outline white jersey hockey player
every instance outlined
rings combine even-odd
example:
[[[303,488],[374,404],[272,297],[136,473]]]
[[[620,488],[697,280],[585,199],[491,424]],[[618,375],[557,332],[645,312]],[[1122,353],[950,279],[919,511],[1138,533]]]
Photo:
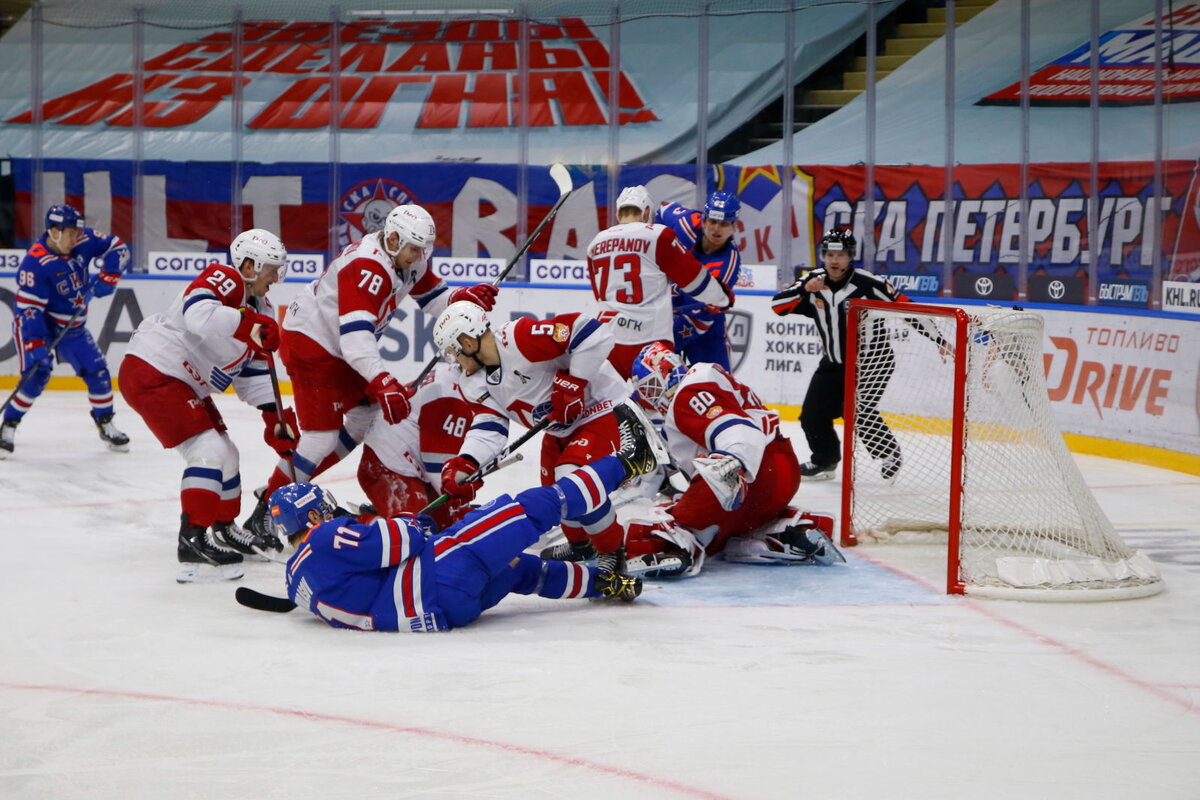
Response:
[[[541,475],[543,486],[584,465],[619,449],[618,422],[612,410],[630,396],[630,387],[607,360],[613,341],[608,327],[593,318],[574,313],[559,315],[541,321],[523,317],[493,330],[482,311],[472,304],[456,303],[447,308],[435,324],[434,337],[439,348],[453,355],[466,374],[460,384],[464,397],[474,404],[474,417],[459,454],[445,465],[442,476],[442,491],[458,498],[471,498],[479,484],[461,482],[480,465],[491,461],[507,443],[510,420],[530,427],[549,420],[542,442]],[[622,545],[623,532],[608,501],[577,520],[563,521],[563,532],[575,546],[574,561],[617,552]]]
[[[401,205],[390,212],[381,231],[373,233],[346,247],[317,281],[293,300],[283,321],[283,357],[292,382],[302,435],[294,456],[294,476],[277,469],[258,493],[260,502],[245,525],[257,533],[268,534],[265,497],[285,483],[307,481],[341,459],[361,441],[377,412],[390,424],[397,423],[410,413],[409,390],[388,370],[377,344],[402,299],[411,295],[423,311],[436,316],[451,302],[466,301],[490,310],[498,290],[491,283],[452,289],[430,268],[429,260],[437,235],[431,215],[417,205]]]
[[[593,292],[600,309],[598,318],[609,323],[615,343],[610,360],[622,376],[629,379],[633,364],[642,348],[656,340],[670,345],[673,340],[672,288],[676,287],[696,303],[722,310],[731,304],[732,296],[721,282],[713,277],[666,225],[650,223],[653,216],[653,204],[644,186],[631,186],[623,190],[617,201],[618,224],[598,234],[587,247],[587,263]]]
[[[673,556],[674,572],[663,568],[659,574],[694,574],[707,556],[726,550],[727,544],[783,517],[797,521],[794,526],[778,525],[780,529],[796,528],[789,533],[780,533],[770,546],[786,557],[815,555],[807,550],[827,546],[831,558],[836,549],[816,532],[808,539],[813,520],[800,527],[796,510],[788,507],[800,484],[800,467],[790,441],[780,432],[778,412],[765,407],[757,395],[718,364],[703,362],[687,368],[677,355],[659,343],[646,347],[634,366],[634,381],[640,398],[664,416],[664,433],[672,460],[691,482],[688,488],[667,510],[670,520],[662,524],[631,524],[627,540],[631,570],[664,562],[643,556],[666,554]]]

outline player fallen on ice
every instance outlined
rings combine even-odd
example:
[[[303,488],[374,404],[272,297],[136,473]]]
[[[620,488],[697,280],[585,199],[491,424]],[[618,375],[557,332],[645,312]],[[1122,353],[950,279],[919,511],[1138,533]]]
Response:
[[[273,492],[269,504],[277,533],[297,548],[285,567],[288,599],[335,627],[375,631],[446,631],[469,624],[511,592],[557,599],[601,597],[633,601],[641,591],[641,579],[624,574],[622,569],[545,559],[523,552],[562,521],[591,515],[621,483],[652,470],[657,462],[649,433],[629,407],[618,408],[621,446],[618,452],[566,473],[552,484],[493,499],[440,533],[429,517],[408,513],[363,524],[350,517],[333,517],[336,504],[327,491],[311,483],[290,484]]]

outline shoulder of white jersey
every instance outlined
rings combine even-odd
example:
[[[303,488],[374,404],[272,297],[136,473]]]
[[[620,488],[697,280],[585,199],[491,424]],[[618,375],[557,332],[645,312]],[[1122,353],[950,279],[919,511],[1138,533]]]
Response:
[[[697,362],[690,367],[680,383],[680,387],[689,386],[701,383],[711,383],[726,384],[727,380],[724,373],[711,362]]]

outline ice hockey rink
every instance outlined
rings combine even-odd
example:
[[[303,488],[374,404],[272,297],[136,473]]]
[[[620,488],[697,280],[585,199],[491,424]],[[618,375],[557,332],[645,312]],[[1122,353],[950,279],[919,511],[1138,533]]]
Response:
[[[117,422],[133,439],[131,453],[109,453],[95,436],[82,393],[47,392],[19,428],[16,454],[0,464],[3,558],[0,596],[8,621],[0,638],[0,798],[614,798],[1200,798],[1200,477],[1095,457],[1077,456],[1089,485],[1125,540],[1147,552],[1164,574],[1168,590],[1155,597],[1120,602],[1045,604],[946,597],[943,558],[936,546],[867,545],[849,550],[842,567],[762,567],[716,563],[690,581],[650,584],[634,605],[511,597],[467,628],[440,635],[372,634],[333,630],[301,611],[276,616],[236,605],[235,584],[281,595],[281,565],[250,563],[241,582],[199,585],[175,583],[180,457],[160,449],[137,417],[118,402]],[[227,394],[217,399],[242,447],[245,494],[264,479],[271,460],[256,412]],[[535,484],[536,442],[524,448],[528,459],[492,477],[484,496]],[[796,502],[811,510],[836,510],[840,483],[803,484]],[[352,458],[322,480],[343,501],[359,501]],[[786,423],[803,455],[798,425]]]

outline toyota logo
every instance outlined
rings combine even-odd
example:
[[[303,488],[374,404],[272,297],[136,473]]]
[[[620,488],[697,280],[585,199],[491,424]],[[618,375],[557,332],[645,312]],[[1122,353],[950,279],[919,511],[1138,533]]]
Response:
[[[984,277],[980,277],[975,282],[974,286],[977,293],[982,296],[986,296],[991,294],[994,288],[993,282],[990,278]]]
[[[1063,281],[1055,279],[1048,284],[1047,291],[1050,297],[1055,300],[1062,299],[1067,291]]]

